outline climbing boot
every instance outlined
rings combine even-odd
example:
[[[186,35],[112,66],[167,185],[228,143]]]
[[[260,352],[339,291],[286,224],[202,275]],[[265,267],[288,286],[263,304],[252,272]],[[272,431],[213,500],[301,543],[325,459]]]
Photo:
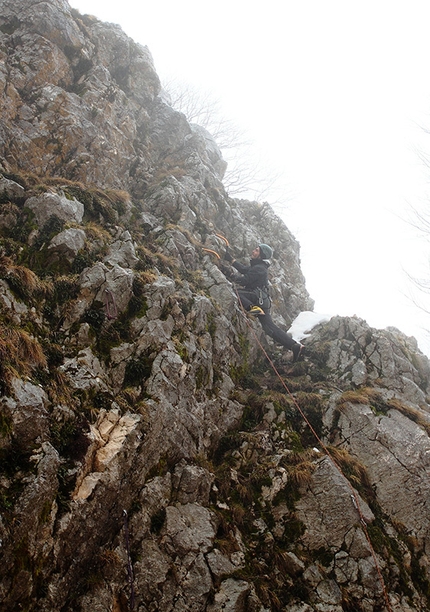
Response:
[[[248,312],[252,315],[255,316],[261,316],[265,314],[262,308],[256,305],[253,305]]]
[[[297,343],[293,346],[292,350],[293,354],[293,362],[297,362],[298,361],[303,357],[304,347],[304,346],[299,343]]]

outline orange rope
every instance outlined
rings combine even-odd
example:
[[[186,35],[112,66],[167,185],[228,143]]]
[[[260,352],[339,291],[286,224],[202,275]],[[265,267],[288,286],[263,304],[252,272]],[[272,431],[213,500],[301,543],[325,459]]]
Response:
[[[229,243],[229,241],[222,235],[218,233],[215,233],[215,235],[219,238],[224,241],[227,247],[230,246]]]
[[[351,496],[354,506],[358,512],[364,533],[368,542],[384,595],[388,611],[392,612],[392,610],[385,584],[370,537],[368,533],[364,516],[361,510],[357,493],[350,482],[343,473],[341,468],[331,454],[314,429],[283,379],[261,343],[253,327],[250,323],[239,297],[238,290],[234,289],[239,300],[241,311],[259,346],[279,380],[311,431],[325,453],[332,462],[335,467],[345,479],[349,486],[352,492]]]
[[[206,248],[202,248],[203,251],[205,251],[214,255],[219,259],[221,259],[220,255],[215,251],[211,249]]]
[[[221,256],[214,250],[203,247],[202,246],[202,250],[205,251],[214,255],[219,259],[221,259]],[[228,241],[225,237],[218,233],[217,233],[214,235],[221,239],[225,243],[227,247],[229,246],[229,242]]]

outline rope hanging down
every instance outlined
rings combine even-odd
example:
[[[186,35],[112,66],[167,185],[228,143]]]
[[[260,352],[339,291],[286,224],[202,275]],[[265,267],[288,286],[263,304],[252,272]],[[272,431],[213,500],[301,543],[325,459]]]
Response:
[[[351,490],[351,500],[359,516],[362,529],[368,542],[374,563],[382,589],[388,612],[392,612],[392,609],[383,577],[378,562],[367,528],[366,522],[362,511],[360,505],[357,493],[350,482],[343,473],[341,468],[328,449],[318,435],[288,387],[273,362],[270,358],[260,341],[246,314],[246,312],[242,305],[236,287],[235,290],[240,307],[240,310],[258,345],[268,361],[272,369],[304,420],[322,449],[333,465],[345,479]],[[212,254],[221,259],[220,255],[215,250],[204,248],[202,250]],[[217,232],[215,235],[223,241],[228,248],[230,246],[228,240]]]
[[[392,609],[385,584],[377,559],[376,554],[370,539],[363,513],[361,509],[357,493],[350,482],[343,473],[341,468],[328,449],[322,441],[311,424],[292,393],[288,387],[271,359],[261,343],[253,327],[250,322],[242,305],[237,290],[235,290],[239,303],[241,312],[244,317],[246,322],[259,346],[269,363],[272,369],[296,407],[322,449],[334,466],[345,479],[351,490],[351,496],[352,502],[359,516],[361,525],[369,546],[384,596],[388,612],[392,612]]]
[[[113,293],[109,289],[105,289],[104,294],[105,292],[105,301],[106,315],[108,320],[112,320],[117,318],[118,312]]]
[[[128,520],[128,515],[126,510],[124,508],[123,512],[124,528],[124,536],[125,546],[127,554],[127,568],[130,590],[129,606],[130,610],[134,609],[135,596],[134,587],[134,576],[131,558],[129,541]]]

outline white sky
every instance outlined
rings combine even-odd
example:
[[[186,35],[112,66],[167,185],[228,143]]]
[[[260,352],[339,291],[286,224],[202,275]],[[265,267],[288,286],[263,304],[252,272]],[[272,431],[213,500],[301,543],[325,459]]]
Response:
[[[430,0],[269,0],[263,3],[250,0],[219,0],[208,4],[200,0],[165,0],[138,3],[134,0],[70,0],[71,6],[105,21],[118,23],[131,38],[149,48],[160,78],[177,78],[212,94],[221,101],[223,114],[250,135],[257,156],[283,175],[292,196],[281,216],[300,242],[303,272],[317,312],[360,316],[376,327],[394,326],[418,339],[422,350],[430,355],[430,341],[424,329],[430,327],[430,317],[413,307],[408,296],[412,290],[404,270],[415,276],[425,276],[430,246],[404,219],[410,217],[409,206],[430,208],[427,196],[430,173],[421,162],[418,151],[430,156],[430,136],[422,128],[430,129]],[[260,237],[270,244],[270,236]]]

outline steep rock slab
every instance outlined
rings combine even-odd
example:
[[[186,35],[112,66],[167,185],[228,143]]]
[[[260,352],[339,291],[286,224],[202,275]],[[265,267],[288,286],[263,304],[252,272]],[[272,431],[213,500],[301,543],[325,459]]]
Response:
[[[395,521],[405,526],[407,532],[418,541],[428,556],[430,548],[430,519],[428,511],[430,504],[430,439],[428,433],[420,426],[395,409],[390,409],[387,415],[376,416],[369,405],[347,403],[342,406],[341,414],[338,422],[339,432],[339,442],[344,446],[366,466],[370,479],[383,510]]]

